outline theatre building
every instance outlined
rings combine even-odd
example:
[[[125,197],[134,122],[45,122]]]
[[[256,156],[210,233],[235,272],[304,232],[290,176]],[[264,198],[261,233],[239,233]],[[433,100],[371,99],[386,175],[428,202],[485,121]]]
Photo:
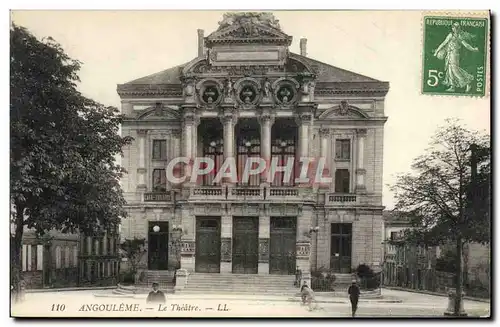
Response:
[[[128,173],[121,179],[129,215],[121,224],[121,239],[145,238],[148,245],[142,268],[148,271],[182,268],[192,273],[237,274],[269,274],[292,275],[298,269],[305,273],[321,267],[330,268],[338,274],[347,274],[361,262],[379,269],[382,259],[382,180],[384,125],[387,119],[384,113],[384,100],[389,88],[388,83],[335,67],[308,57],[306,51],[307,39],[300,39],[300,55],[289,51],[292,37],[284,33],[275,17],[269,13],[232,13],[224,15],[218,29],[207,36],[198,29],[198,56],[178,66],[119,85],[117,89],[126,118],[122,126],[122,135],[134,137],[134,141],[124,149],[122,164]],[[274,158],[283,167],[289,158],[310,157],[317,163],[321,157],[326,159],[324,175],[332,177],[330,182],[321,184],[296,181],[302,168],[296,159],[287,181],[279,171],[271,182],[263,175],[255,175],[246,180],[215,179],[226,158],[234,158],[238,177],[242,176],[246,160],[251,157]],[[176,157],[204,157],[214,160],[214,170],[192,182],[175,183],[167,178],[167,164]],[[343,50],[342,46],[332,46],[331,57]],[[191,175],[189,168],[184,168],[174,176]]]

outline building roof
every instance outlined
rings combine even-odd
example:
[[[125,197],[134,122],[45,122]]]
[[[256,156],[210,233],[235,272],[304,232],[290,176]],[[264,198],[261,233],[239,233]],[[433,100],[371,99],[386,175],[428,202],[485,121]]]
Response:
[[[293,54],[294,57],[297,57],[303,60],[309,64],[317,74],[317,82],[321,83],[336,82],[381,82],[381,81],[353,72],[333,66],[323,62],[307,57],[296,54]],[[166,69],[156,73],[130,81],[123,84],[126,85],[163,84],[181,84],[180,76],[181,77],[182,70],[189,62]]]
[[[383,218],[385,222],[385,226],[387,227],[392,226],[402,226],[404,227],[411,226],[410,218],[406,213],[394,210],[384,210],[383,213]]]

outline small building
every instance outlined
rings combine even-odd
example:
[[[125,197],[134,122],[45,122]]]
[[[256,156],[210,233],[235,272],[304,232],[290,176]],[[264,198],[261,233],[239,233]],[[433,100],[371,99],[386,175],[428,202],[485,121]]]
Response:
[[[435,283],[432,275],[439,247],[434,247],[420,246],[408,244],[401,240],[405,229],[411,228],[410,218],[397,211],[384,211],[384,234],[385,238],[384,255],[383,284],[387,286],[394,286],[418,289],[429,289],[434,288],[433,284]]]
[[[52,231],[41,237],[37,237],[36,233],[32,230],[26,229],[23,234],[21,258],[21,265],[22,269],[21,276],[26,288],[34,289],[43,288],[50,288],[73,287],[78,286],[78,258],[79,238],[79,234],[68,234],[55,231]]]
[[[86,235],[82,234],[80,238],[79,255],[80,264],[79,277],[79,286],[105,286],[116,285],[119,280],[120,263],[119,252],[119,238],[118,229],[110,231],[101,231],[97,232],[92,235]]]

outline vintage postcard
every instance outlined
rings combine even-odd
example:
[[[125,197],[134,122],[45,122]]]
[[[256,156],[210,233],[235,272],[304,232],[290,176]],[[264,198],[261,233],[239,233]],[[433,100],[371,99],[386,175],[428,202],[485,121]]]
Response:
[[[490,316],[491,229],[490,60],[490,13],[486,11],[226,11],[12,11],[10,31],[10,231],[11,317],[69,317],[160,318],[187,317],[308,317],[312,318]]]

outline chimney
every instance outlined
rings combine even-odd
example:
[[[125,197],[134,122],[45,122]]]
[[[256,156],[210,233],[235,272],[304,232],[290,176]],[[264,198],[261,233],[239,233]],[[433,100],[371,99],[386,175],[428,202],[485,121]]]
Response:
[[[301,38],[300,41],[300,55],[303,56],[307,56],[307,39],[305,38]]]
[[[198,57],[200,57],[204,55],[204,30],[200,29],[197,30],[198,34]]]

